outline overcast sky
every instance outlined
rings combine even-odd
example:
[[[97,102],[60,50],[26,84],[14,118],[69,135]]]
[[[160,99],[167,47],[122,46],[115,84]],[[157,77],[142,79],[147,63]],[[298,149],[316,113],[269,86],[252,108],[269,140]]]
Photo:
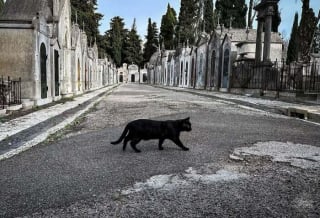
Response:
[[[110,28],[110,21],[112,17],[119,16],[123,18],[126,25],[126,28],[130,29],[133,23],[134,18],[136,18],[137,30],[140,35],[142,40],[144,40],[146,33],[149,16],[152,21],[157,23],[157,27],[159,28],[161,23],[161,19],[162,15],[166,13],[167,6],[168,2],[176,11],[178,15],[179,11],[180,5],[180,0],[98,0],[98,12],[103,14],[104,16],[103,20],[101,21],[100,32],[103,33]],[[289,38],[293,22],[295,12],[301,12],[302,5],[301,0],[280,0],[279,6],[281,13],[282,21],[279,28],[279,33],[284,33],[284,37]],[[310,0],[310,8],[311,6],[317,15],[320,8],[320,0]],[[246,0],[248,5],[249,0]]]

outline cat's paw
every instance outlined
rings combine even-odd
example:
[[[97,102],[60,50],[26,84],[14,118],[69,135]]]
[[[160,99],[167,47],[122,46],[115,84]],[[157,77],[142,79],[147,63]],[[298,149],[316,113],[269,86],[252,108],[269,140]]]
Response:
[[[164,148],[163,147],[159,147],[159,150],[164,150]]]
[[[183,148],[184,151],[188,151],[190,149],[186,147]]]

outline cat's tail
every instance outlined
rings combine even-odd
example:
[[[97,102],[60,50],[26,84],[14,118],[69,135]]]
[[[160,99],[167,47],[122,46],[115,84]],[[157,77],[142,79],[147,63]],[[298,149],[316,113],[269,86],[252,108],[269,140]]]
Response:
[[[122,134],[118,140],[117,141],[109,142],[114,145],[115,145],[120,143],[124,138],[127,134],[129,130],[128,126],[126,126]]]

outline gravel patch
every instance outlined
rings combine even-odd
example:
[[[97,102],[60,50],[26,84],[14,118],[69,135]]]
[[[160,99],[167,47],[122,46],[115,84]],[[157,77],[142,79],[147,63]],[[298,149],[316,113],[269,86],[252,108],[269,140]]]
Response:
[[[235,148],[234,155],[239,156],[253,155],[262,156],[268,156],[272,157],[273,161],[280,162],[285,162],[289,163],[294,166],[306,169],[311,168],[320,168],[320,148],[311,145],[301,144],[297,144],[290,142],[285,142],[270,141],[268,142],[259,142],[250,147]]]

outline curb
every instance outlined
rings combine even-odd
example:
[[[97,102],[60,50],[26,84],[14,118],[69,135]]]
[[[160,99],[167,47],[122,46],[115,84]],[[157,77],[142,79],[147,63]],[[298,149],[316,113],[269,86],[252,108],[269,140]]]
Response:
[[[297,118],[311,121],[316,123],[320,123],[320,106],[318,111],[316,110],[309,110],[302,107],[304,106],[288,107],[284,106],[284,107],[275,106],[271,107],[266,105],[259,105],[248,102],[238,99],[230,99],[216,96],[204,93],[201,93],[186,89],[176,89],[168,87],[153,85],[151,85],[151,86],[164,89],[167,90],[179,92],[184,92],[200,96],[216,99],[222,100],[230,102],[249,107],[259,110],[262,110],[268,112]]]
[[[91,108],[98,102],[102,100],[105,96],[105,95],[115,91],[113,90],[119,86],[113,86],[102,95],[85,107],[84,109],[80,110],[73,115],[69,117],[62,122],[52,127],[43,133],[42,133],[38,135],[34,138],[33,139],[23,143],[22,145],[17,148],[11,150],[1,155],[0,156],[0,161],[11,158],[12,157],[35,146],[44,141],[51,135],[64,128],[71,123],[76,119],[86,112]],[[97,97],[95,96],[90,99]],[[90,100],[89,98],[87,101]]]

